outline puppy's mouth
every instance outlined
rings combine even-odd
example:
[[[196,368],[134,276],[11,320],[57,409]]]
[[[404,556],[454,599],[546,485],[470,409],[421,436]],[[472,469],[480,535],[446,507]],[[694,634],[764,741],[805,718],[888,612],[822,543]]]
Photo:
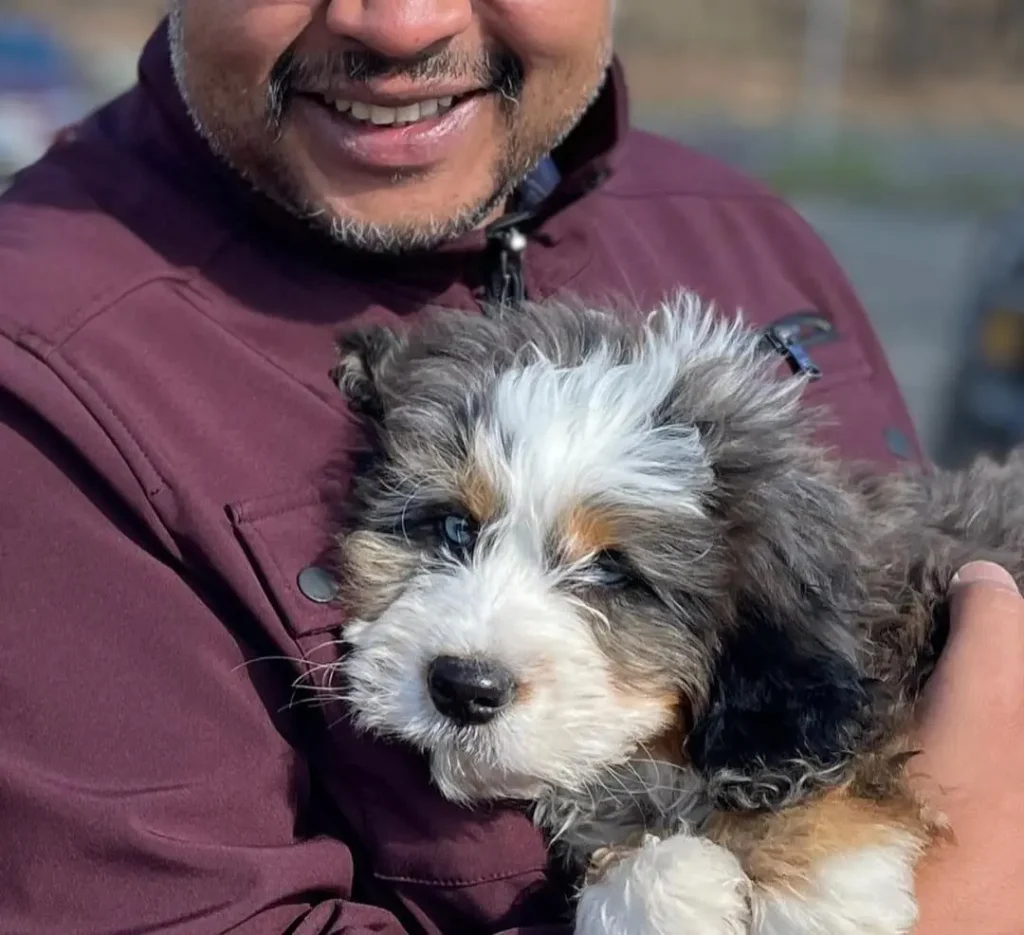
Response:
[[[432,780],[445,797],[451,801],[464,804],[495,802],[523,802],[536,799],[550,785],[540,778],[524,773],[516,773],[487,762],[486,757],[481,757],[479,748],[487,749],[481,733],[476,736],[477,744],[465,743],[471,739],[464,733],[460,743],[438,745],[429,750]]]

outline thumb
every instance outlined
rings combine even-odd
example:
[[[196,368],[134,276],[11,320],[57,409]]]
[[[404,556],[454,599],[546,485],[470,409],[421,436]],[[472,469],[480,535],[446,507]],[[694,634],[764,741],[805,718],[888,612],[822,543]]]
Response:
[[[1011,574],[999,565],[989,562],[972,562],[962,567],[952,580],[949,591],[950,605],[950,632],[946,646],[940,657],[935,674],[939,682],[951,682],[961,690],[976,689],[981,681],[995,677],[999,671],[1009,665],[1016,667],[1024,641],[1024,601]],[[1014,672],[1014,678],[1019,679],[1019,672]]]
[[[982,585],[997,591],[1008,591],[1013,594],[1021,594],[1013,577],[1006,569],[999,565],[989,561],[977,561],[966,564],[953,577],[950,587],[950,596],[955,599],[957,594],[972,586]]]
[[[996,638],[1000,629],[1007,626],[1019,627],[1021,595],[1012,575],[1000,565],[985,561],[976,561],[963,566],[954,576],[949,587],[951,640],[958,639],[965,628],[972,630],[980,629]],[[970,638],[974,640],[983,638],[972,634]]]

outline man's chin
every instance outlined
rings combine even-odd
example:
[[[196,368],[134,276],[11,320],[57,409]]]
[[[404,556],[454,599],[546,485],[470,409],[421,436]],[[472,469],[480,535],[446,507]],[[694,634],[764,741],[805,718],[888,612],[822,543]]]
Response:
[[[267,180],[286,207],[341,246],[377,253],[397,253],[434,249],[482,227],[501,213],[509,196],[533,165],[517,165],[497,154],[485,161],[485,171],[471,166],[440,165],[427,170],[397,170],[380,174],[320,165],[296,133],[284,136],[276,157],[277,171]]]
[[[483,226],[500,213],[508,196],[508,190],[504,188],[474,202],[461,204],[453,211],[453,200],[437,202],[437,209],[431,212],[422,208],[413,215],[407,208],[391,211],[377,203],[373,212],[363,212],[349,203],[333,204],[328,200],[317,202],[309,198],[296,213],[338,245],[351,249],[377,253],[400,253],[431,250],[455,240]]]

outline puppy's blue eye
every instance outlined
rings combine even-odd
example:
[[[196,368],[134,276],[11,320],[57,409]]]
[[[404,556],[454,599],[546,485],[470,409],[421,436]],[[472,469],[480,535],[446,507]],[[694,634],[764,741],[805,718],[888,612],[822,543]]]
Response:
[[[627,573],[613,569],[597,566],[596,571],[599,582],[602,586],[609,587],[614,587],[619,586],[625,583],[627,579]]]
[[[462,552],[470,550],[475,542],[476,532],[474,524],[467,517],[451,514],[444,517],[440,524],[440,530],[445,543],[455,551]]]
[[[603,587],[614,588],[623,586],[633,579],[633,575],[625,559],[617,553],[611,552],[603,552],[594,558],[592,566],[592,571],[595,582]]]

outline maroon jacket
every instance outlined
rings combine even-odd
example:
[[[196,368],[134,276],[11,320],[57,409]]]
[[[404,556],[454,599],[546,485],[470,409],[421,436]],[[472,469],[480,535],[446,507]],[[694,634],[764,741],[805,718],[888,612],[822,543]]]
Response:
[[[324,559],[335,500],[343,494],[355,427],[328,375],[338,328],[374,320],[410,319],[427,301],[474,308],[488,274],[479,234],[421,260],[366,260],[320,243],[251,193],[211,157],[192,129],[172,80],[163,29],[143,53],[140,85],[90,119],[17,180],[0,204],[0,931],[7,935],[152,932],[198,935],[547,932],[565,907],[542,841],[523,814],[500,808],[472,812],[444,803],[430,786],[424,762],[404,748],[356,736],[336,705],[310,705],[291,683],[333,659],[338,611],[304,595],[299,573]],[[836,419],[828,437],[847,455],[885,460],[919,456],[911,425],[875,336],[836,263],[805,223],[781,201],[705,157],[627,127],[625,88],[617,67],[610,86],[563,150],[557,209],[532,239],[525,256],[525,284],[531,298],[567,290],[596,301],[623,295],[648,304],[683,284],[763,324],[803,312],[809,350],[824,373],[809,397],[832,405]]]

